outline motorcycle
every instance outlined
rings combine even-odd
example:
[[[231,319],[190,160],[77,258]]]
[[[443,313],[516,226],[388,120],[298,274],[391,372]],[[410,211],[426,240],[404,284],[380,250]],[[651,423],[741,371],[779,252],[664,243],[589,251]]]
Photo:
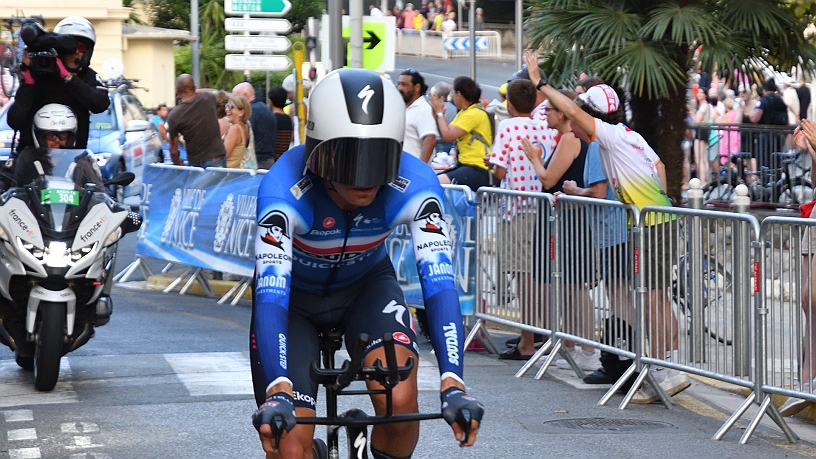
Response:
[[[116,201],[107,193],[110,186],[125,186],[134,180],[134,173],[123,172],[104,183],[94,161],[86,150],[49,150],[46,159],[32,162],[38,176],[31,184],[10,188],[0,196],[0,342],[14,351],[16,363],[25,370],[33,370],[36,390],[51,391],[57,383],[62,356],[86,344],[94,334],[94,327],[104,325],[109,321],[113,306],[110,295],[118,240],[125,234],[139,229],[141,217]],[[17,167],[21,167],[22,155],[18,160]]]

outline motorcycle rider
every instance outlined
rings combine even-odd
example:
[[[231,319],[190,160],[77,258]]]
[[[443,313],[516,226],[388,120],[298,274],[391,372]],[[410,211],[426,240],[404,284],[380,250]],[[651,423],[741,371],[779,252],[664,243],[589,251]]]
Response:
[[[34,165],[36,161],[40,162],[44,175],[50,175],[53,164],[62,149],[75,149],[77,126],[76,116],[70,108],[61,104],[47,104],[35,113],[31,130],[35,145],[24,148],[19,154],[11,168],[14,172],[13,179],[17,186],[22,186],[29,183],[38,177],[39,173]],[[77,184],[94,183],[103,190],[107,190],[104,186],[101,171],[95,161],[86,153],[78,157],[72,175]],[[9,168],[3,168],[0,173],[4,173]],[[8,178],[0,174],[0,178]]]
[[[56,62],[58,72],[51,74],[35,74],[30,71],[28,51],[23,54],[23,81],[16,94],[14,103],[8,112],[8,123],[11,128],[20,131],[20,138],[16,151],[21,151],[26,147],[35,145],[31,129],[34,114],[43,106],[50,103],[57,103],[69,106],[76,116],[76,133],[75,148],[86,148],[89,132],[90,112],[100,113],[106,110],[110,103],[107,89],[100,87],[102,83],[95,71],[89,67],[96,39],[95,30],[88,20],[79,16],[70,16],[60,21],[54,28],[54,33],[71,36],[77,41],[76,50],[60,50]],[[10,158],[16,157],[15,151]]]

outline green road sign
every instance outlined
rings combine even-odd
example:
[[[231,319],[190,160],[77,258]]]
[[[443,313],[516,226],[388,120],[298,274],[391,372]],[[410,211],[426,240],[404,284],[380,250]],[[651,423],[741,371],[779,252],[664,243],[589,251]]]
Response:
[[[289,0],[224,0],[224,9],[226,14],[231,15],[242,15],[247,14],[251,16],[283,16],[291,9],[291,3]]]
[[[379,70],[385,61],[386,53],[386,22],[366,22],[364,21],[362,25],[363,39],[363,68],[374,70]],[[342,36],[345,40],[350,38],[350,27],[345,25],[342,29]],[[350,65],[351,48],[350,42],[347,47],[347,59],[346,66]]]

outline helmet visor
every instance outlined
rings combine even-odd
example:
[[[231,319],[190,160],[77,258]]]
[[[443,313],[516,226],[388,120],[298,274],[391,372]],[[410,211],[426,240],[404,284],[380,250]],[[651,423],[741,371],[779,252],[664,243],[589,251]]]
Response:
[[[351,186],[365,187],[386,185],[396,179],[398,174],[402,149],[401,143],[393,139],[379,138],[339,138],[321,142],[312,148],[307,163],[307,168],[319,176],[331,181]],[[306,152],[316,140],[307,137]]]

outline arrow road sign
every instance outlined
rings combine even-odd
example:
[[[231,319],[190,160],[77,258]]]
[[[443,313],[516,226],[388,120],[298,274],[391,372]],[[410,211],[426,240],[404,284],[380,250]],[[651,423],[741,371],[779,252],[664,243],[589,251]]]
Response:
[[[285,52],[290,48],[291,44],[290,40],[286,37],[282,36],[274,36],[252,35],[247,36],[237,35],[225,35],[225,49],[229,51],[256,51]]]
[[[291,29],[291,23],[285,19],[251,19],[227,18],[225,21],[225,29],[228,31],[245,32],[259,32],[288,33]]]
[[[370,29],[365,31],[370,35],[368,37],[363,39],[364,44],[365,43],[369,43],[366,49],[372,49],[376,47],[380,42],[381,41],[379,37],[371,30]]]
[[[247,14],[255,16],[283,16],[291,9],[291,3],[289,0],[224,0],[224,9],[226,14],[231,15],[240,15]]]
[[[281,71],[288,70],[291,66],[291,62],[287,56],[283,55],[255,55],[233,54],[229,54],[225,56],[225,68],[229,70],[243,70],[266,71]]]
[[[459,38],[445,38],[443,45],[446,51],[459,50],[470,50],[470,41],[469,37],[461,37]],[[476,37],[476,49],[479,50],[488,48],[488,44],[487,37]]]

